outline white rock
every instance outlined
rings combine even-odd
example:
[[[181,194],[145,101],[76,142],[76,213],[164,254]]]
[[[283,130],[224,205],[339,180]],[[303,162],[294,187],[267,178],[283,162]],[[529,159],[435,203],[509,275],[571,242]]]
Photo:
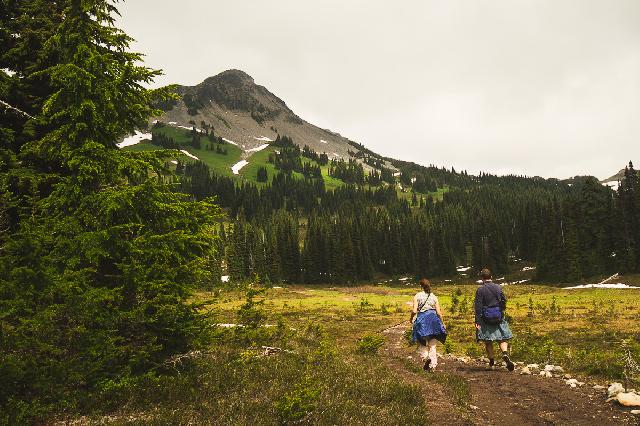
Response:
[[[526,367],[533,373],[537,374],[539,372],[540,368],[538,364],[528,364]]]
[[[610,398],[614,397],[620,393],[624,392],[624,387],[621,383],[615,382],[608,387],[607,392],[607,396]]]
[[[529,368],[528,367],[524,367],[520,372],[521,375],[530,375],[532,374]]]
[[[552,373],[548,371],[544,370],[538,374],[544,377],[550,378],[553,377]]]
[[[552,370],[552,373],[557,374],[564,374],[564,369],[560,366],[553,366]]]
[[[617,400],[621,405],[629,407],[640,407],[640,395],[630,392],[622,392],[617,394]]]
[[[640,415],[640,410],[631,410],[631,414],[638,415]]]
[[[573,387],[580,386],[584,385],[584,382],[580,382],[576,379],[570,379],[565,382],[565,383]]]
[[[545,364],[544,371],[552,372],[555,366],[553,365],[548,365],[550,364],[546,365]]]
[[[575,388],[578,386],[574,383],[572,383],[571,382],[570,387]]]
[[[607,388],[604,386],[598,385],[594,385],[593,388],[595,390],[603,390]]]

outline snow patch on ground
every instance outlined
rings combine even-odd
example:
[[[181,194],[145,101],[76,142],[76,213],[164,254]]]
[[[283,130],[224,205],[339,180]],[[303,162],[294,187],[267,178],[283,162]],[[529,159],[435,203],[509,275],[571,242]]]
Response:
[[[235,142],[223,137],[222,140],[223,140],[228,143],[238,146],[238,143]]]
[[[340,157],[340,155],[334,152],[335,153],[331,153],[335,156],[338,157]]]
[[[175,160],[171,160],[170,162],[175,165],[176,165],[179,163]]]
[[[528,279],[525,279],[521,280],[512,282],[508,282],[502,283],[499,285],[504,286],[518,284],[522,284],[529,281]]]
[[[221,275],[221,281],[224,282],[229,282],[229,278],[231,278],[227,275],[223,275],[222,277]]]
[[[456,272],[465,272],[470,270],[472,268],[470,267],[458,266],[456,270],[458,271]]]
[[[260,141],[272,142],[275,141],[269,138],[264,136],[259,136],[261,137],[254,137],[254,139]]]
[[[523,272],[528,271],[534,270],[537,268],[535,267],[526,267],[522,268],[522,270]]]
[[[196,126],[189,127],[180,125],[176,125],[176,127],[188,130],[192,131],[191,130]],[[203,133],[203,130],[196,128],[195,127],[196,132]]]
[[[248,148],[247,152],[258,152],[270,146],[269,144],[264,144],[255,148],[249,149]]]
[[[181,149],[180,152],[181,152],[187,156],[196,160],[198,160],[200,159],[196,156],[183,149]]]
[[[394,175],[392,176],[397,177],[401,175],[401,172],[396,172],[392,174]]]
[[[117,144],[118,148],[121,148],[134,145],[140,143],[141,141],[146,139],[151,140],[152,136],[151,133],[142,133],[138,131],[136,131],[134,135],[126,137],[123,141]]]
[[[168,122],[169,125],[175,125],[178,123],[176,122],[171,121],[173,122]]]
[[[326,144],[328,143],[326,140],[320,139],[320,142]]]
[[[244,160],[242,160],[240,161],[231,167],[233,174],[238,175],[240,170],[246,165],[248,164],[248,161]]]
[[[626,284],[620,283],[604,284],[588,284],[569,287],[565,287],[564,289],[586,289],[597,288],[618,289],[640,289],[640,287],[636,286],[631,286]]]

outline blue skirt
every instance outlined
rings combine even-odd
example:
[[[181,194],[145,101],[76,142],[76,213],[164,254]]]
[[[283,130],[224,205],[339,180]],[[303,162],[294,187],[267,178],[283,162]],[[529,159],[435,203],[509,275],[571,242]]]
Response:
[[[497,324],[488,324],[481,319],[479,320],[480,329],[476,331],[476,335],[477,341],[503,341],[510,340],[513,336],[507,321],[503,319],[501,323]]]
[[[436,339],[442,343],[445,342],[447,334],[443,324],[435,310],[430,310],[418,313],[417,317],[413,325],[413,331],[412,340],[413,342],[417,341],[424,345],[425,343],[432,339]]]

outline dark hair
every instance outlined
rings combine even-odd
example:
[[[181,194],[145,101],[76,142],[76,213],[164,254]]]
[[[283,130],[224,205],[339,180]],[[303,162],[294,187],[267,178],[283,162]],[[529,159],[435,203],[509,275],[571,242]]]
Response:
[[[492,276],[491,272],[488,268],[484,268],[480,273],[481,278],[484,280],[488,280],[492,278]]]
[[[419,283],[425,293],[431,293],[431,284],[429,280],[425,278],[422,278]]]

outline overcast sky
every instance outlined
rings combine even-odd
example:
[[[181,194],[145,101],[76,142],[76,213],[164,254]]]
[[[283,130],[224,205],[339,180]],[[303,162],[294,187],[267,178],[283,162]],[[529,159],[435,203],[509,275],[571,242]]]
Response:
[[[381,154],[418,163],[505,174],[510,173],[564,178],[585,173],[608,178],[631,160],[640,160],[640,0],[603,0],[505,0],[501,1],[405,0],[394,2],[378,0],[235,0],[231,1],[185,0],[179,1],[129,0],[121,4],[119,26],[137,40],[132,48],[147,55],[147,65],[165,70],[158,83],[195,84],[226,69],[241,69],[285,101],[294,112],[313,124],[339,132]]]

